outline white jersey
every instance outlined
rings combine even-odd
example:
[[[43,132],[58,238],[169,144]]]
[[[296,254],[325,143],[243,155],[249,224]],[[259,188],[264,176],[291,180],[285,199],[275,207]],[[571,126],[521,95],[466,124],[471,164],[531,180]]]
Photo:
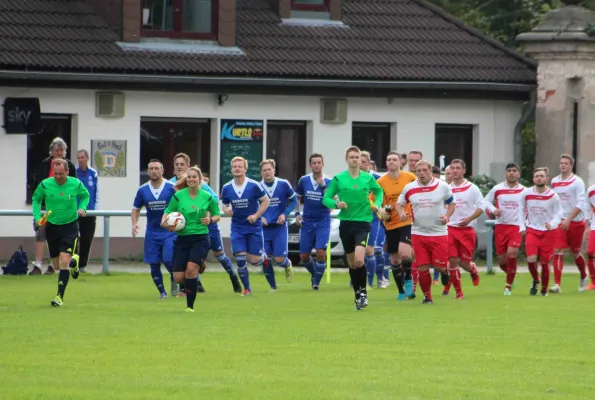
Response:
[[[448,226],[458,227],[463,220],[475,213],[477,209],[485,210],[485,202],[480,190],[475,184],[465,180],[460,186],[456,186],[453,182],[449,185],[451,189],[456,207],[454,212],[450,219]],[[475,227],[477,219],[473,219],[466,227]]]
[[[585,208],[586,215],[586,219],[590,219],[591,223],[590,225],[592,230],[595,230],[595,184],[587,189],[586,201]]]
[[[451,189],[448,184],[440,180],[433,178],[427,185],[423,185],[417,180],[406,185],[398,199],[397,203],[403,207],[410,202],[412,209],[412,234],[427,236],[443,236],[448,234],[447,226],[441,224],[440,217],[443,215],[444,205],[452,203],[454,201]]]
[[[572,221],[579,222],[585,220],[584,209],[586,199],[585,190],[585,184],[581,178],[573,174],[571,174],[568,178],[564,179],[560,175],[552,179],[552,189],[556,192],[560,199],[562,208],[561,213],[561,219],[567,219],[575,208],[580,208],[582,211]]]
[[[513,225],[520,226],[519,216],[518,218],[522,194],[526,188],[522,185],[518,184],[514,187],[510,187],[504,182],[503,182],[494,186],[484,199],[486,208],[488,211],[493,212],[497,209],[500,209],[502,213],[501,216],[496,218],[496,224],[507,225]]]
[[[547,231],[546,223],[549,223],[552,229],[556,229],[561,222],[560,212],[561,210],[561,202],[559,196],[550,188],[543,193],[538,193],[534,187],[525,189],[521,202],[521,208],[519,212],[519,218],[523,223],[520,228],[520,231],[524,231],[526,227],[541,231]]]

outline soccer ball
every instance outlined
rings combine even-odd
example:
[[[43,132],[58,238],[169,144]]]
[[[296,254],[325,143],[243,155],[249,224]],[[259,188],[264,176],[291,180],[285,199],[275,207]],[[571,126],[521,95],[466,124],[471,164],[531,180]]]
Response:
[[[185,228],[186,222],[185,218],[181,213],[177,212],[173,212],[167,215],[166,222],[167,226],[172,227],[174,227],[175,231],[180,231]]]

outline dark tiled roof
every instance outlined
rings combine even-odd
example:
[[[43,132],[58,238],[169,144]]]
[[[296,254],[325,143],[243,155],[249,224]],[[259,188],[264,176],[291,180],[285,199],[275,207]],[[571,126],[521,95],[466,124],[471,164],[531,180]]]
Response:
[[[75,0],[14,0],[0,2],[0,69],[18,69],[80,72],[84,71],[151,74],[177,74],[378,80],[503,82],[508,83],[534,83],[536,79],[534,64],[461,23],[423,0],[343,0],[343,22],[349,27],[283,25],[266,0],[237,0],[237,43],[246,55],[205,54],[123,50],[117,45],[118,35],[88,7]]]

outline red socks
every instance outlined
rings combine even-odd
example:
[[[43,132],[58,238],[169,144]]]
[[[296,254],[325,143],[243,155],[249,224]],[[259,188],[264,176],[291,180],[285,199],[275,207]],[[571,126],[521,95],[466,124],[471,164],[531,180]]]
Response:
[[[426,298],[431,300],[432,298],[431,290],[432,282],[432,278],[429,270],[425,270],[423,271],[418,271],[419,278],[419,282],[421,289],[423,293]]]
[[[542,263],[541,280],[541,288],[542,286],[541,292],[543,293],[547,293],[549,283],[550,275],[549,263]]]
[[[413,288],[413,293],[417,292],[416,291],[417,286],[419,278],[419,270],[416,268],[412,268],[412,272]]]
[[[554,259],[553,265],[554,271],[554,280],[556,285],[560,285],[561,284],[561,280],[563,268],[563,255],[554,254]]]
[[[539,277],[537,263],[535,262],[529,262],[528,265],[529,271],[534,281],[539,281]]]
[[[506,263],[504,264],[499,264],[500,269],[504,272],[506,273],[507,271],[507,267]]]
[[[517,269],[517,259],[515,258],[507,258],[507,272],[506,283],[506,287],[510,289],[514,281],[516,275]]]
[[[589,273],[591,280],[592,283],[595,284],[595,254],[589,254],[588,257],[588,265]]]
[[[585,261],[584,257],[583,257],[582,253],[577,257],[575,258],[575,262],[577,267],[579,270],[581,279],[585,279],[587,277]]]
[[[454,269],[449,269],[450,282],[449,283],[454,287],[457,294],[462,293],[461,278],[460,270],[461,269],[458,268]]]

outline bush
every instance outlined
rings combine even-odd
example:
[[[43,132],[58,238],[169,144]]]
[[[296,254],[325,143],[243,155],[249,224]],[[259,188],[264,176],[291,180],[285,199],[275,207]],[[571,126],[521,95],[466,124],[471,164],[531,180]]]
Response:
[[[478,176],[473,176],[469,178],[469,181],[473,183],[478,186],[483,196],[485,197],[488,193],[497,183],[498,182],[486,175],[476,175]]]

